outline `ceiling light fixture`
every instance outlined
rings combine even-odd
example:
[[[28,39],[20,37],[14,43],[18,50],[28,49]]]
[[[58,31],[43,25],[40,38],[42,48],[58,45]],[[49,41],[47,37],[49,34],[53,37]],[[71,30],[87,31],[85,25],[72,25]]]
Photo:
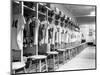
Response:
[[[93,11],[89,13],[91,14],[88,16],[95,16],[95,11]]]

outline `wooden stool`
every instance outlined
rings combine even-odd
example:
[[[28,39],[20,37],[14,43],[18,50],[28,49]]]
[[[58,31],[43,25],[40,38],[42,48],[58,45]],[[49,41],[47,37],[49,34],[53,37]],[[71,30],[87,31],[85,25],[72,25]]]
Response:
[[[71,47],[70,50],[70,59],[72,59],[73,55],[73,47]]]
[[[74,46],[73,48],[73,52],[72,56],[75,57],[76,56],[77,46]]]
[[[69,61],[70,59],[70,49],[67,49],[66,47],[66,60]]]
[[[69,61],[72,57],[72,51],[73,47],[69,47],[65,49],[69,50],[68,51]]]
[[[58,52],[54,51],[47,52],[48,55],[50,58],[48,58],[48,68],[51,68],[51,65],[53,66],[53,71],[56,70],[56,67],[59,68],[59,56],[58,56]],[[56,58],[56,56],[58,57]],[[51,61],[49,62],[49,60]],[[51,58],[52,57],[52,58]],[[51,63],[50,62],[51,62]]]
[[[39,72],[43,72],[48,71],[47,60],[47,56],[43,55],[36,55],[28,57],[32,59],[32,61],[36,61],[37,62],[36,65],[36,72],[38,72],[38,68],[39,70]],[[45,62],[45,63],[42,64],[42,61],[44,58]],[[44,66],[45,68],[43,71]],[[39,65],[39,68],[37,66]]]
[[[72,51],[72,57],[73,59],[76,55],[76,50],[77,46],[73,46]]]
[[[58,54],[62,53],[61,57],[63,57],[61,59],[64,59],[62,61],[64,65],[65,61],[66,55],[65,56],[66,49],[58,49],[56,50],[60,53]],[[60,62],[60,54],[59,56],[59,60]]]
[[[75,47],[77,48],[76,51],[76,56],[78,53],[79,46]]]
[[[75,57],[74,56],[74,48],[72,48],[71,51],[71,58]]]
[[[72,57],[75,57],[77,53],[77,47],[79,46],[74,46],[72,49]]]
[[[65,61],[67,62],[69,59],[69,51],[70,50],[66,49],[65,54]]]
[[[15,71],[19,69],[23,68],[25,74],[26,72],[27,74],[25,67],[25,63],[23,62],[12,62],[12,68],[13,74],[17,74],[16,73]]]
[[[77,54],[77,47],[75,47],[75,57]]]

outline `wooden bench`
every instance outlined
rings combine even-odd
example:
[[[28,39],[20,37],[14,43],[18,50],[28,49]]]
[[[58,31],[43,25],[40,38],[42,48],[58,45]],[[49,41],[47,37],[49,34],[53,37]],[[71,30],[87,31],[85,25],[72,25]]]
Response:
[[[52,68],[54,69],[50,70],[48,71],[53,71],[51,70],[55,71],[58,67],[59,69],[59,59],[58,52],[54,51],[49,51],[51,52],[47,52],[48,56],[48,67],[49,69]]]
[[[47,58],[47,56],[43,55],[32,55],[34,56],[30,56],[28,57],[32,59],[32,61],[36,61],[35,66],[36,64],[36,69],[35,67],[36,72],[43,72],[48,71]],[[44,62],[41,61],[44,60]],[[44,67],[45,67],[45,68],[44,69]]]
[[[16,74],[16,70],[23,68],[23,71],[25,71],[21,73],[27,73],[25,67],[25,62],[12,62],[12,70],[13,74]]]

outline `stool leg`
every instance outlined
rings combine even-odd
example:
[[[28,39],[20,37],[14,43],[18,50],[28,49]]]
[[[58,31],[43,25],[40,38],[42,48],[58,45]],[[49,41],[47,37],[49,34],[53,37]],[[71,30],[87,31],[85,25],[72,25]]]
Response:
[[[69,58],[70,61],[70,48],[68,52]]]
[[[25,68],[24,66],[24,73],[28,73],[27,72]]]
[[[57,54],[57,61],[58,63],[57,64],[59,69],[59,54]]]
[[[74,57],[74,47],[72,50],[72,57]]]
[[[65,57],[64,53],[63,51],[63,65],[65,61],[65,58],[64,55]]]
[[[66,51],[64,51],[64,64],[66,61]]]
[[[15,70],[12,70],[12,74],[16,75],[14,74],[16,74]]]
[[[67,62],[67,51],[65,51],[65,62]]]
[[[29,65],[29,72],[32,66],[32,60],[30,60]]]
[[[73,49],[71,49],[71,60],[73,56]]]
[[[37,68],[38,60],[36,60],[36,71],[37,73]]]
[[[71,54],[72,56],[71,50],[70,48],[70,60],[71,58]]]
[[[39,60],[39,72],[41,72],[41,60]]]
[[[73,49],[71,49],[71,58],[72,60],[72,55]]]
[[[46,66],[46,70],[48,73],[48,66],[47,59],[45,59]]]
[[[55,55],[53,55],[53,72],[55,69]]]
[[[72,60],[73,53],[73,49],[71,49],[71,58]]]

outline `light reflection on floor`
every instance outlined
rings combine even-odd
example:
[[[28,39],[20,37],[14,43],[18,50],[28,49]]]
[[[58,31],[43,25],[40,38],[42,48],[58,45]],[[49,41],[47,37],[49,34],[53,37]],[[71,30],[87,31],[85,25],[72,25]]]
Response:
[[[88,69],[95,68],[95,47],[88,47],[86,48],[78,55],[70,61],[66,63],[60,67],[58,67],[60,68],[56,70],[59,71],[66,70],[70,70],[83,69]]]

